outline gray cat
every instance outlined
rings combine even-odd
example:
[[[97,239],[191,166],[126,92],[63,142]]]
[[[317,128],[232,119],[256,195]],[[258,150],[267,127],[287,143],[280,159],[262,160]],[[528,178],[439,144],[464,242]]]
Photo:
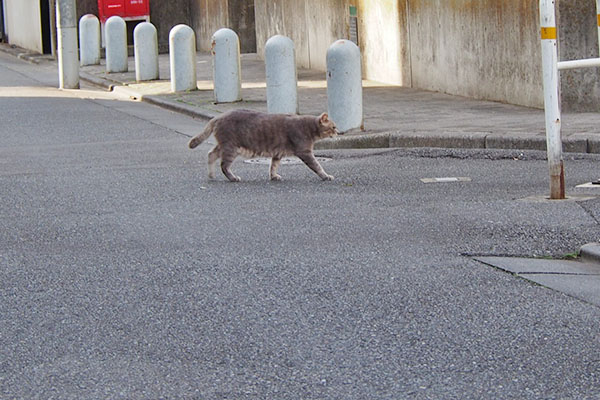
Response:
[[[303,116],[288,114],[270,114],[247,110],[234,110],[223,114],[210,120],[202,132],[190,140],[189,146],[192,150],[214,133],[217,144],[208,154],[208,177],[214,180],[215,174],[214,164],[220,157],[222,173],[232,182],[237,182],[241,179],[232,173],[230,169],[232,163],[238,155],[250,157],[262,156],[271,157],[270,180],[281,180],[281,176],[276,173],[282,157],[294,155],[300,159],[323,180],[333,180],[334,177],[326,173],[314,156],[313,151],[314,142],[319,139],[334,136],[339,133],[335,125],[325,112],[319,116]]]

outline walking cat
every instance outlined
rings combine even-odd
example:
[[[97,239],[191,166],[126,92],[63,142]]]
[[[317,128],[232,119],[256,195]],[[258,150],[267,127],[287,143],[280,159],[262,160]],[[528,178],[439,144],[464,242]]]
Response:
[[[217,144],[208,154],[208,175],[211,180],[215,178],[214,164],[220,157],[222,173],[232,182],[237,182],[241,179],[232,173],[230,167],[235,158],[239,155],[251,157],[261,156],[271,157],[270,180],[281,180],[281,176],[276,173],[282,157],[294,155],[300,159],[323,180],[333,180],[334,177],[326,173],[314,156],[313,151],[314,142],[319,139],[334,136],[339,133],[333,121],[324,113],[319,116],[304,116],[289,114],[270,114],[247,110],[234,110],[223,114],[210,120],[202,132],[190,140],[189,146],[192,150],[214,133]]]

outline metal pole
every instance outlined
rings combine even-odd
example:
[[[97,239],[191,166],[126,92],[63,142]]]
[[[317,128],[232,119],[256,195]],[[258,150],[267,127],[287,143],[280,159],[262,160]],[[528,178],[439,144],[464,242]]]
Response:
[[[547,150],[550,174],[550,199],[565,199],[564,165],[562,155],[561,122],[559,74],[557,66],[558,62],[557,34],[555,12],[555,0],[540,0],[540,14],[541,36],[545,114],[547,144]]]
[[[77,26],[76,4],[74,0],[57,0],[56,9],[58,45],[59,86],[62,89],[79,89],[79,70],[78,49]]]
[[[596,0],[597,19],[598,31],[598,39],[599,49],[600,47],[600,0]]]

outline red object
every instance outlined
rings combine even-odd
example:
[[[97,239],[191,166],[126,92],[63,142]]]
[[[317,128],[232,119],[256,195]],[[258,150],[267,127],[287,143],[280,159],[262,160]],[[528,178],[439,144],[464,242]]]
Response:
[[[102,23],[112,16],[119,16],[127,20],[133,20],[144,19],[149,20],[150,11],[149,8],[149,0],[98,0],[98,4],[99,16]]]

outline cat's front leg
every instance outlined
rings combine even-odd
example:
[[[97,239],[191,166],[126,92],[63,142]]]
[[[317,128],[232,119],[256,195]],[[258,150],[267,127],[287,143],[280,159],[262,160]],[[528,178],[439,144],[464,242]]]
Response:
[[[280,164],[281,159],[278,157],[272,157],[271,161],[270,172],[270,179],[275,181],[279,181],[282,179],[280,175],[278,173],[277,175],[277,170]]]
[[[296,154],[302,161],[322,179],[325,180],[330,181],[335,178],[331,175],[330,175],[325,172],[320,164],[314,156],[313,152],[305,152]]]

